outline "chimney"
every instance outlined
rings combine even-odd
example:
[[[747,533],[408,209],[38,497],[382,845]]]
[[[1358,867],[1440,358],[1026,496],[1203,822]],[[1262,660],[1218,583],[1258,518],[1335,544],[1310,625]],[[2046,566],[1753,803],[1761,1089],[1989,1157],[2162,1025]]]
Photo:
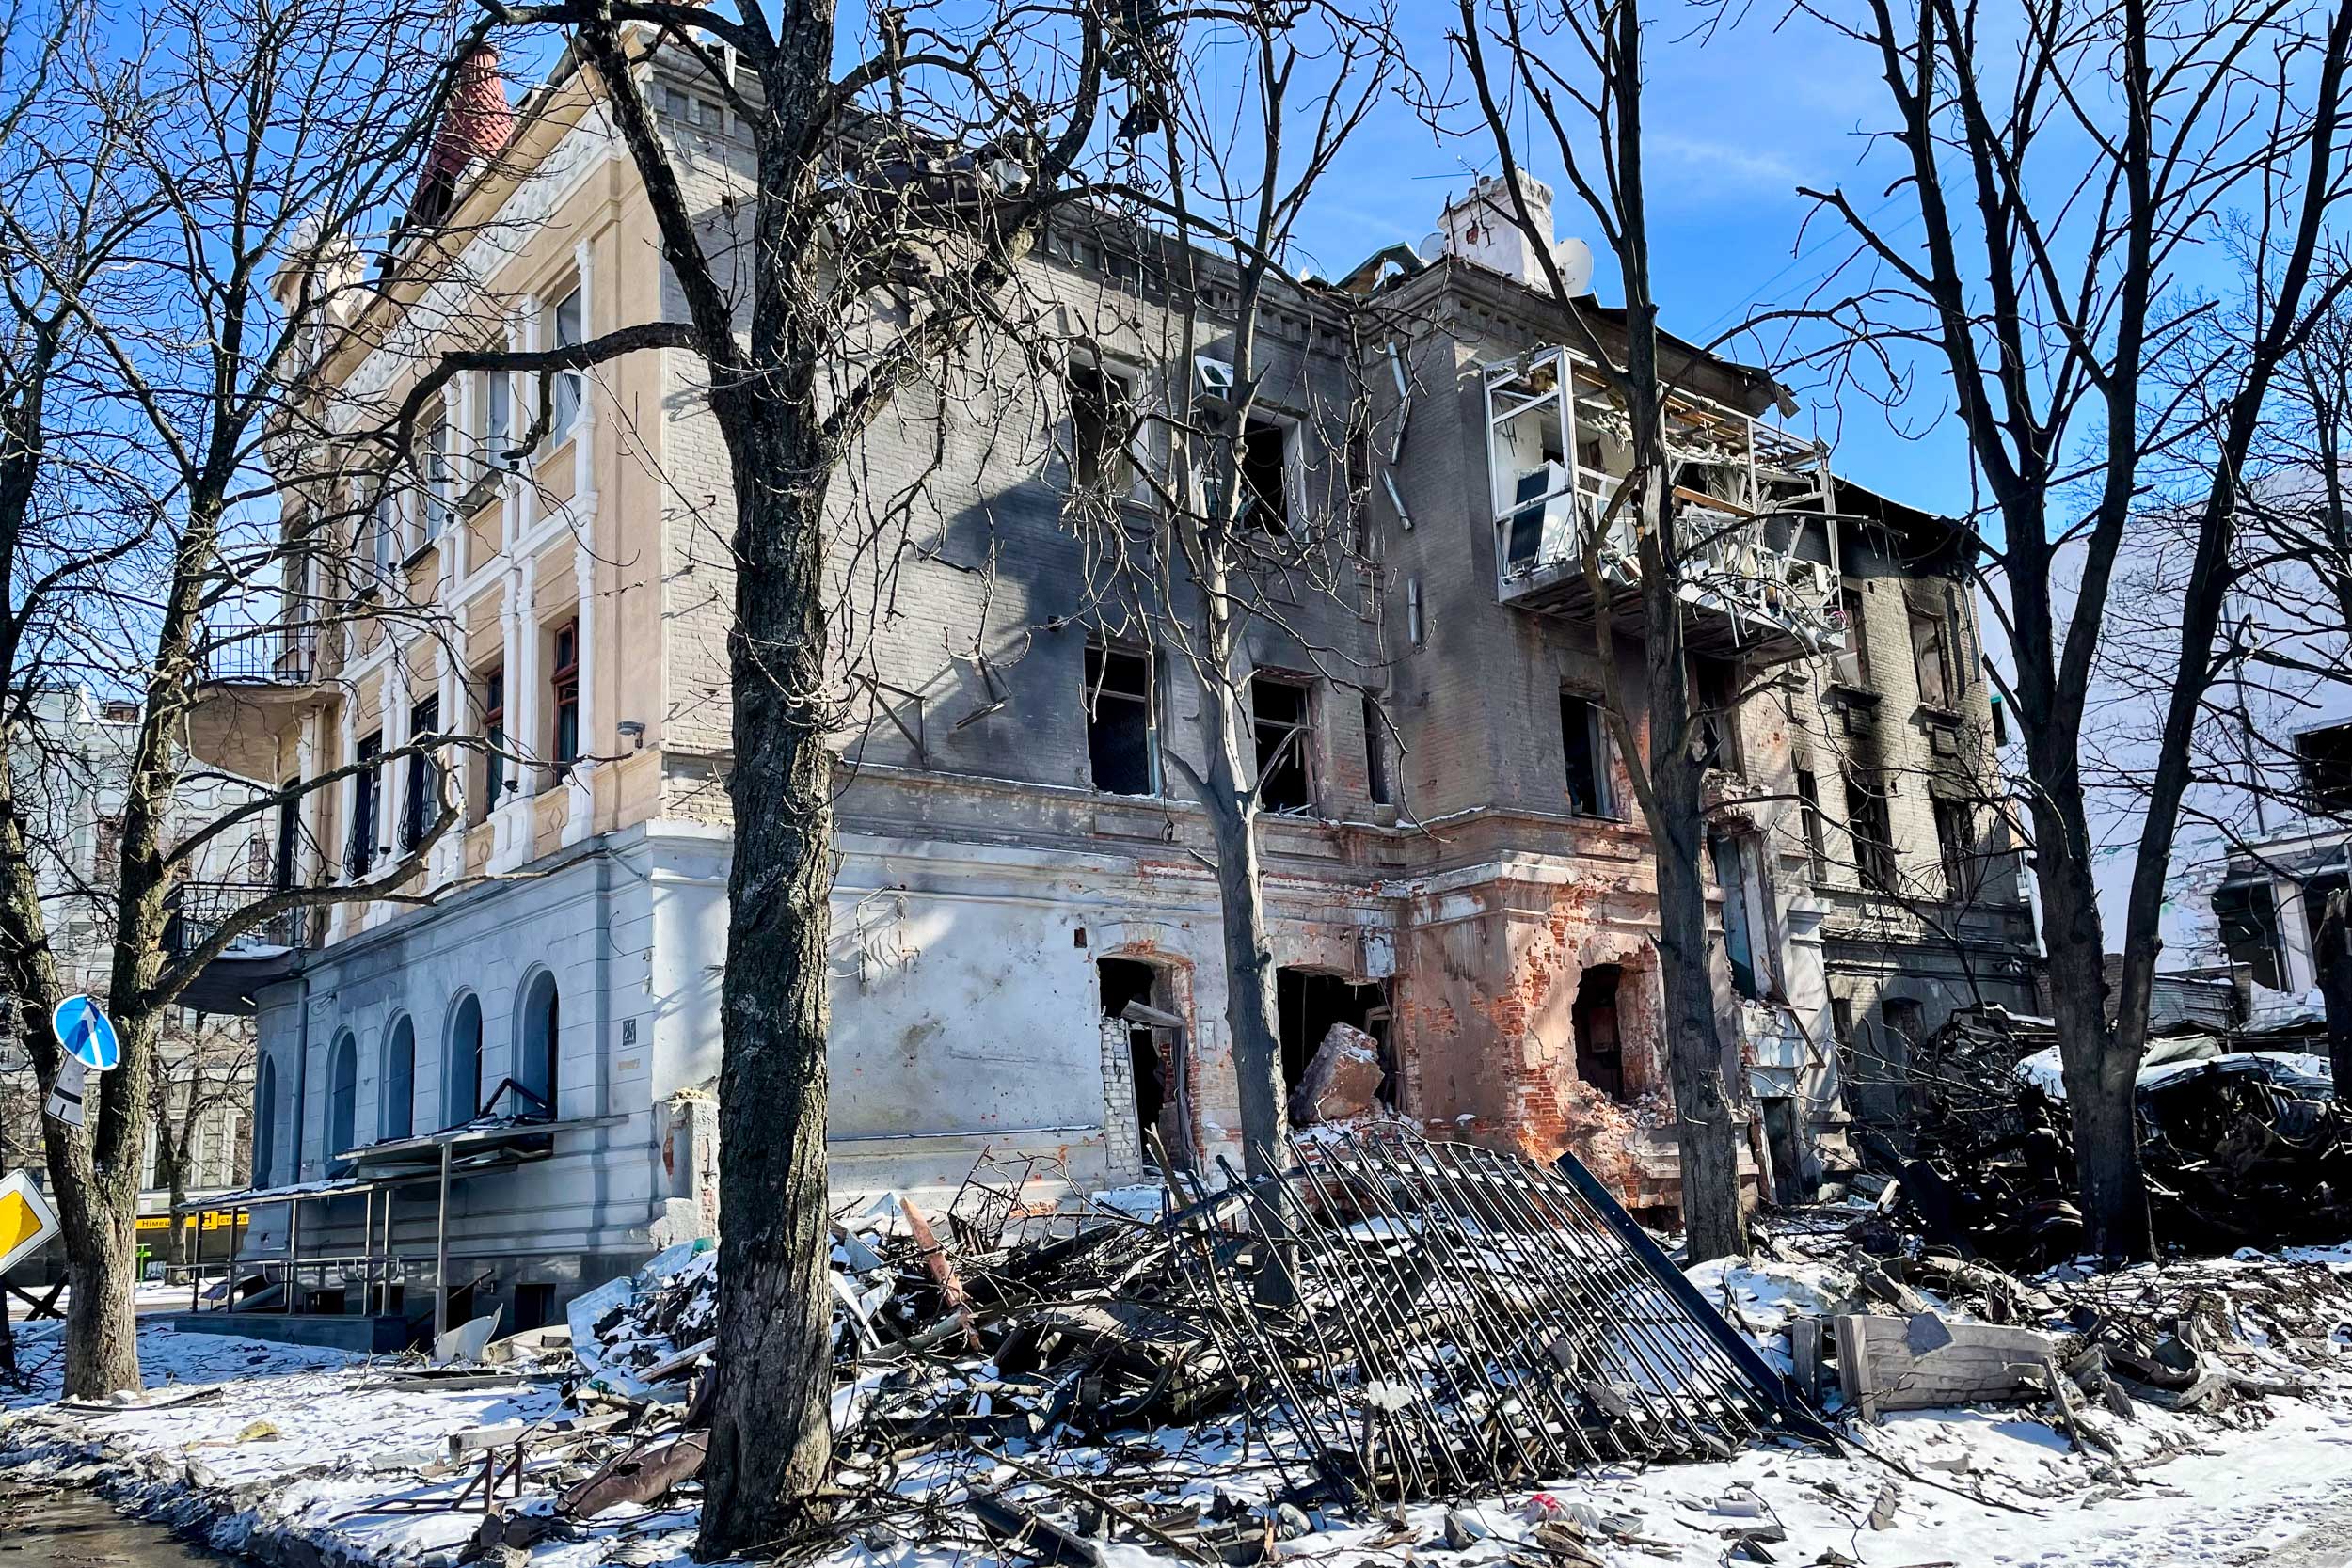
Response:
[[[455,81],[423,167],[410,216],[413,223],[428,226],[439,222],[453,205],[458,185],[471,167],[500,153],[514,132],[515,118],[500,71],[501,57],[496,46],[485,40],[476,43],[457,65]]]
[[[1541,288],[1547,283],[1538,253],[1518,223],[1517,210],[1506,182],[1497,176],[1479,179],[1466,197],[1448,202],[1439,222],[1444,253],[1478,264],[1528,286]],[[1552,190],[1522,169],[1517,174],[1528,211],[1546,248],[1552,245]]]

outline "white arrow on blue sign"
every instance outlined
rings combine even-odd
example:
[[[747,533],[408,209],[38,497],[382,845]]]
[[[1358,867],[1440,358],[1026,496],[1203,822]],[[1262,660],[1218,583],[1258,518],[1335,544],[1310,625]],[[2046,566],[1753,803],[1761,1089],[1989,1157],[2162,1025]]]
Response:
[[[59,1042],[70,1054],[92,1070],[104,1071],[113,1069],[119,1060],[120,1050],[117,1032],[94,1002],[85,995],[74,995],[59,1003],[53,1015],[53,1028]]]

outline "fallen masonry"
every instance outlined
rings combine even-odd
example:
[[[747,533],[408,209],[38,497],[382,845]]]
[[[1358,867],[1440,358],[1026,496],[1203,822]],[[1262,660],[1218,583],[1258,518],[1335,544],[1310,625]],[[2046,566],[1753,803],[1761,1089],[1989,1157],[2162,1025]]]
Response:
[[[789,1556],[845,1564],[914,1549],[971,1549],[1009,1562],[1262,1562],[1311,1554],[1343,1568],[1404,1560],[1551,1568],[1681,1555],[1684,1561],[1917,1561],[1952,1508],[1984,1521],[2165,1492],[2169,1464],[2270,1423],[2289,1400],[2320,1423],[2352,1393],[2352,1281],[2345,1265],[2231,1258],[2104,1274],[2064,1268],[2026,1279],[1916,1243],[1871,1252],[1889,1219],[1863,1196],[1767,1219],[1754,1257],[1679,1272],[1572,1161],[1555,1168],[1376,1123],[1307,1129],[1284,1148],[1280,1178],[1054,1203],[1034,1164],[984,1161],[955,1201],[933,1212],[894,1194],[835,1222],[836,1464],[827,1522]],[[272,1380],[40,1407],[10,1419],[4,1448],[51,1464],[138,1431],[151,1447],[98,1473],[183,1520],[198,1497],[248,1511],[223,1540],[273,1562],[494,1563],[672,1560],[692,1531],[715,1321],[716,1253],[707,1243],[677,1247],[576,1302],[570,1326],[492,1340],[453,1333],[480,1364],[350,1366],[330,1397],[355,1409],[479,1410],[470,1422],[413,1416],[351,1452],[318,1444],[302,1413],[267,1403]],[[240,1341],[182,1335],[198,1354]]]

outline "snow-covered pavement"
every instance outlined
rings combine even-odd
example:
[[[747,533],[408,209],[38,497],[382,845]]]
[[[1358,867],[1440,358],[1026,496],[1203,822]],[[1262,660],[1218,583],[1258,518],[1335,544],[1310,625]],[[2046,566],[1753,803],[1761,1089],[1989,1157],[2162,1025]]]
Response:
[[[1553,1513],[1582,1520],[1591,1545],[1610,1565],[1728,1563],[1745,1532],[1778,1564],[1866,1564],[1872,1568],[2278,1563],[2292,1568],[2352,1563],[2352,1324],[2298,1350],[2308,1394],[2242,1402],[2215,1417],[2140,1409],[2104,1425],[2120,1452],[2081,1451],[2027,1408],[1905,1413],[1857,1432],[1869,1451],[1833,1456],[1791,1449],[1752,1449],[1724,1463],[1593,1472],[1544,1488]],[[281,1563],[453,1564],[483,1523],[478,1500],[464,1512],[401,1510],[453,1497],[481,1467],[441,1460],[452,1433],[564,1414],[554,1382],[469,1387],[422,1386],[396,1363],[147,1325],[140,1336],[151,1402],[103,1409],[56,1402],[54,1323],[23,1329],[20,1356],[40,1382],[0,1426],[0,1457],[18,1478],[98,1487],[131,1508],[198,1529],[213,1544]],[[1321,1528],[1276,1545],[1281,1560],[1341,1567],[1547,1561],[1533,1544],[1526,1491],[1460,1510],[1451,1551],[1442,1508],[1412,1508],[1400,1520],[1314,1520]],[[685,1562],[694,1523],[691,1503],[666,1511],[622,1510],[530,1545],[531,1568]],[[1156,1467],[1170,1490],[1263,1498],[1272,1478],[1237,1467],[1235,1446],[1211,1430],[1165,1435],[1191,1457]],[[992,1560],[963,1542],[922,1539],[902,1522],[835,1548],[838,1568],[923,1568]],[[1720,1269],[1708,1277],[1760,1338],[1772,1332],[1760,1322],[1805,1308],[1804,1293],[1761,1275]],[[1019,1489],[1023,1474],[966,1458],[916,1478],[950,1501],[967,1480]],[[1100,1450],[1062,1449],[1050,1457],[1009,1444],[1009,1457],[1077,1476],[1109,1462]],[[525,1481],[525,1512],[550,1510],[555,1461]],[[1130,1544],[1104,1544],[1106,1565],[1172,1560]],[[2264,1330],[2249,1324],[2249,1368],[2265,1366]],[[2327,1254],[2298,1264],[2326,1274],[2347,1266]]]

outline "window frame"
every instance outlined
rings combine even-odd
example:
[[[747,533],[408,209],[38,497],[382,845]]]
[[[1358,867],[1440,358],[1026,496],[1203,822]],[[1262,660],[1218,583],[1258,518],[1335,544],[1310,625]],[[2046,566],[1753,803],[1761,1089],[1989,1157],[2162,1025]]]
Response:
[[[1930,803],[1936,831],[1939,860],[1944,877],[1947,900],[1957,905],[1972,901],[1980,889],[1980,879],[1977,874],[1978,854],[1974,809],[1966,802],[1935,796]],[[1953,838],[1955,829],[1961,837]]]
[[[1864,775],[1859,768],[1849,767],[1844,777],[1847,793],[1847,832],[1852,846],[1858,885],[1865,891],[1893,897],[1900,895],[1900,867],[1893,839],[1892,812],[1887,792]],[[1870,826],[1883,830],[1878,836],[1866,835],[1862,811],[1856,809],[1862,801],[1873,802]]]
[[[1234,528],[1279,538],[1295,537],[1301,510],[1300,467],[1303,460],[1303,425],[1294,417],[1269,408],[1252,407],[1244,419],[1243,427],[1236,438],[1235,475],[1245,493],[1233,517]],[[1279,441],[1279,510],[1270,522],[1265,519],[1268,511],[1266,490],[1252,479],[1251,436],[1272,432]]]
[[[506,372],[485,372],[477,451],[486,475],[513,472],[519,467],[519,459],[514,455],[514,403],[512,376]]]
[[[1250,676],[1245,695],[1252,736],[1253,789],[1261,813],[1292,816],[1311,816],[1317,812],[1319,774],[1312,754],[1317,721],[1314,683],[1311,679],[1278,671],[1254,671]],[[1257,705],[1260,685],[1296,691],[1300,700],[1297,720],[1268,719],[1261,715]],[[1269,805],[1265,792],[1270,768],[1279,777],[1296,768],[1300,797],[1295,805]],[[1269,748],[1266,731],[1271,727],[1282,731]]]
[[[501,795],[514,784],[508,776],[505,690],[505,667],[502,659],[488,665],[478,680],[478,699],[481,704],[485,744],[483,795],[485,813],[498,807]]]
[[[413,851],[422,841],[428,821],[425,800],[429,787],[438,779],[439,763],[423,751],[414,751],[405,760],[401,816],[397,843],[403,852]],[[439,698],[437,691],[411,703],[408,733],[412,745],[418,736],[440,731]]]
[[[1829,880],[1830,861],[1828,852],[1825,821],[1820,798],[1818,775],[1809,768],[1795,768],[1794,788],[1799,800],[1800,828],[1807,852],[1809,879],[1816,885],[1825,885]]]
[[[581,737],[580,730],[580,622],[577,617],[553,628],[550,634],[550,670],[548,679],[549,701],[549,757],[559,777],[565,777],[581,757]]]
[[[353,758],[359,770],[354,774],[355,791],[346,858],[347,874],[353,881],[366,879],[382,850],[377,841],[382,826],[382,768],[383,736],[381,727],[357,741]]]
[[[1375,807],[1394,804],[1393,784],[1391,774],[1389,749],[1390,735],[1378,699],[1369,690],[1361,694],[1363,717],[1367,797]]]
[[[1082,659],[1082,709],[1086,721],[1089,786],[1098,793],[1131,799],[1159,799],[1166,794],[1160,752],[1158,663],[1150,649],[1102,638],[1089,639]],[[1135,792],[1112,788],[1102,781],[1096,759],[1096,738],[1101,721],[1101,705],[1105,697],[1120,703],[1139,703],[1143,705],[1146,791]],[[1107,685],[1114,658],[1138,660],[1142,667],[1142,689],[1139,693],[1116,689]]]
[[[1134,498],[1142,468],[1141,423],[1135,414],[1139,407],[1140,376],[1095,356],[1073,359],[1064,371],[1064,392],[1069,410],[1070,433],[1069,471],[1073,495],[1099,496],[1115,503]],[[1081,398],[1078,380],[1090,377],[1102,392],[1096,413],[1099,427],[1093,444],[1085,439],[1082,411],[1093,403]]]
[[[1613,781],[1614,750],[1602,704],[1587,690],[1564,687],[1558,695],[1563,752],[1563,785],[1571,816],[1595,820],[1619,821]],[[1577,749],[1571,742],[1569,728],[1572,708],[1580,709],[1586,766],[1589,769],[1592,799],[1588,805],[1580,802],[1576,777]]]
[[[562,370],[555,372],[550,390],[549,427],[546,442],[550,450],[572,437],[585,403],[585,372],[579,370]],[[584,291],[575,278],[566,293],[546,308],[545,323],[551,348],[574,347],[585,341],[586,318]],[[568,308],[573,318],[567,325],[564,317]]]
[[[1915,688],[1921,705],[1942,711],[1950,711],[1956,706],[1948,625],[1942,612],[1905,602],[1907,635],[1911,651]],[[1931,667],[1934,689],[1931,690],[1928,676]],[[1923,645],[1923,630],[1927,640]]]

